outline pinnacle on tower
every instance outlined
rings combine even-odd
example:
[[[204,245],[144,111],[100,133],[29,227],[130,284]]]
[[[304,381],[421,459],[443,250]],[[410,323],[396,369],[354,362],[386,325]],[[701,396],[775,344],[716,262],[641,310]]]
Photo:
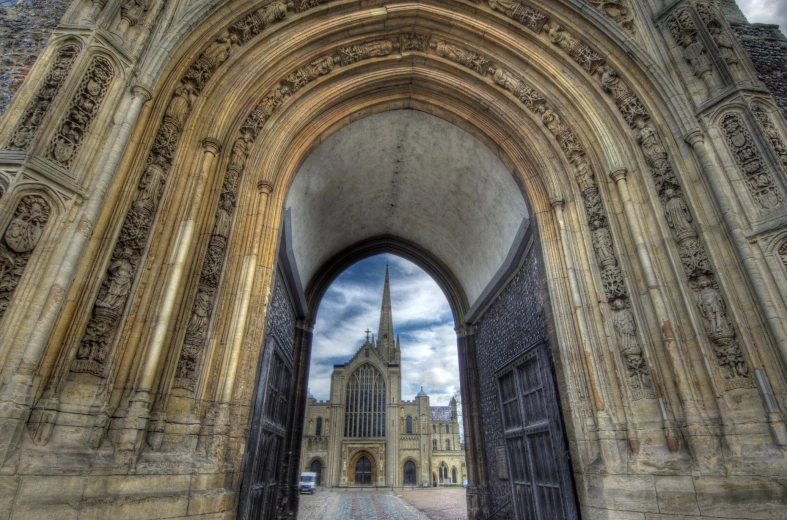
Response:
[[[395,345],[395,341],[393,328],[390,289],[389,272],[387,263],[386,268],[383,295],[382,299],[380,320],[378,338],[378,348],[383,358],[390,361],[394,361]]]

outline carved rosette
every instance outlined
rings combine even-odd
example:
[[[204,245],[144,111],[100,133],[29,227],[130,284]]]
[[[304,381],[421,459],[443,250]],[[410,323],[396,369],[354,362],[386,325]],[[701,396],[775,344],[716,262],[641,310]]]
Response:
[[[62,46],[34,98],[28,105],[22,117],[16,127],[7,147],[12,150],[25,150],[31,142],[56,95],[67,78],[72,66],[81,50],[81,46],[73,43]]]
[[[377,40],[339,48],[334,55],[322,56],[295,70],[279,81],[278,85],[269,91],[252,111],[242,125],[239,134],[232,147],[230,163],[227,168],[216,212],[214,225],[197,286],[197,292],[192,305],[176,370],[173,386],[193,392],[196,388],[197,379],[204,355],[213,308],[214,298],[217,291],[226,258],[226,247],[230,234],[237,201],[238,190],[250,148],[267,122],[287,98],[313,81],[332,72],[337,64],[348,65],[367,59],[389,55],[404,40],[400,37],[396,40]],[[424,35],[410,34],[407,41],[426,42]]]
[[[272,24],[286,16],[288,6],[283,2],[273,2],[239,20],[212,42],[189,68],[176,88],[157,133],[136,193],[122,225],[119,238],[114,248],[83,336],[78,347],[76,357],[71,367],[72,371],[88,373],[106,379],[111,363],[114,343],[130,297],[132,286],[150,235],[152,225],[176,151],[182,127],[195,101],[210,78],[237,48]]]
[[[665,209],[665,216],[676,240],[682,265],[695,296],[702,290],[698,282],[701,276],[709,278],[713,289],[717,291],[714,273],[705,248],[693,227],[693,218],[683,196],[681,186],[657,131],[650,121],[650,114],[645,106],[620,77],[620,73],[607,64],[605,59],[580,40],[567,32],[542,12],[512,0],[487,0],[491,8],[502,12],[536,34],[541,34],[572,59],[590,76],[596,78],[601,88],[607,92],[630,128],[648,165],[656,190]],[[753,387],[753,381],[735,332],[734,325],[730,324],[733,335],[723,338],[706,328],[718,364],[725,376],[725,389]],[[698,51],[695,71],[703,72],[702,60],[707,60],[704,49],[697,39],[697,29],[688,11],[684,10],[676,14],[675,21],[668,24],[673,35],[684,50],[696,41],[700,46],[691,47],[694,51]],[[742,360],[732,371],[728,359]],[[589,199],[583,195],[587,207]],[[598,204],[591,201],[594,208]],[[726,304],[723,311],[726,317]]]
[[[737,114],[727,114],[722,118],[720,125],[726,142],[745,181],[746,185],[755,201],[765,210],[774,209],[782,203],[782,196],[775,184],[770,171],[754,142],[742,118]]]
[[[559,114],[547,103],[546,98],[511,71],[493,65],[490,59],[446,41],[435,41],[430,46],[437,55],[457,63],[482,76],[490,76],[493,82],[516,97],[521,103],[538,117],[545,128],[555,140],[563,154],[572,165],[591,232],[592,243],[606,300],[616,314],[615,323],[621,319],[616,318],[623,313],[630,317],[624,332],[619,332],[617,337],[618,347],[629,375],[628,386],[631,399],[656,398],[655,391],[644,355],[637,338],[636,323],[630,310],[631,304],[625,280],[619,265],[605,210],[592,169],[587,159],[585,151],[576,135]],[[563,40],[571,53],[591,70],[596,70],[596,54],[581,49],[574,38]]]
[[[71,166],[72,162],[100,107],[105,95],[114,76],[113,67],[107,59],[101,56],[95,56],[92,61],[72,102],[68,113],[51,142],[48,149],[48,157],[67,169]]]
[[[0,241],[0,320],[4,316],[11,299],[38,242],[50,217],[51,210],[47,200],[38,195],[27,195],[22,198],[16,208],[12,218],[4,232]]]
[[[752,105],[752,111],[764,132],[772,149],[776,156],[784,172],[787,173],[787,147],[779,132],[770,116],[768,111],[762,105]]]

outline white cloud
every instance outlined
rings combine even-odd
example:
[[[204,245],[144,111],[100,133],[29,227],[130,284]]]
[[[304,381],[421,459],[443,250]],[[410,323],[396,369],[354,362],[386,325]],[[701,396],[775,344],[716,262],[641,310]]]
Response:
[[[413,399],[423,385],[428,394],[432,405],[448,404],[455,386],[459,384],[457,347],[452,314],[446,298],[434,280],[420,268],[406,260],[392,255],[382,255],[356,264],[334,281],[321,302],[315,326],[309,384],[310,391],[317,399],[328,400],[330,389],[330,378],[334,363],[339,364],[346,362],[364,342],[366,327],[377,333],[382,295],[384,264],[386,260],[390,263],[391,295],[395,333],[400,334],[402,349],[402,399]]]
[[[749,22],[754,23],[776,24],[780,26],[782,32],[787,32],[787,3],[783,0],[738,0],[739,7],[747,18]]]

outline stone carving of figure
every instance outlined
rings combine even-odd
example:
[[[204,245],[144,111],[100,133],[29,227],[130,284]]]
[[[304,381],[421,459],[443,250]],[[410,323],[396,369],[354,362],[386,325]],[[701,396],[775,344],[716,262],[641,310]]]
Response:
[[[730,65],[738,64],[738,58],[735,52],[732,39],[722,30],[720,30],[712,35],[713,39],[726,63]]]
[[[702,43],[698,41],[694,41],[683,49],[683,53],[684,57],[690,65],[695,76],[701,79],[712,70],[711,62]]]
[[[700,290],[697,296],[697,305],[707,324],[706,329],[709,335],[715,335],[720,334],[727,335],[732,333],[732,329],[726,314],[726,309],[724,301],[719,292],[713,287],[711,278],[707,276],[702,276],[698,281]]]
[[[216,221],[214,227],[214,234],[228,239],[232,220],[233,204],[231,197],[221,196],[216,215]]]
[[[119,312],[125,303],[131,288],[134,272],[131,262],[125,258],[119,258],[110,263],[107,273],[107,278],[96,302],[96,307],[100,307],[114,310]]]
[[[190,110],[193,99],[193,89],[190,82],[186,81],[178,85],[167,109],[165,115],[175,120],[179,126],[183,124]]]
[[[149,0],[125,0],[121,6],[121,18],[127,22],[129,26],[133,26],[137,24],[142,16],[149,8]]]
[[[615,265],[617,261],[614,254],[611,235],[607,227],[600,227],[592,232],[592,241],[599,265],[603,268],[610,265]]]
[[[652,382],[643,356],[643,352],[636,335],[636,325],[632,311],[627,309],[623,300],[617,299],[611,305],[615,311],[613,323],[620,351],[626,363],[632,388],[640,390],[647,389],[652,389]]]
[[[212,308],[212,295],[205,291],[200,289],[196,295],[193,307],[193,311],[187,326],[185,338],[185,342],[190,344],[197,345],[201,344],[206,332]]]
[[[239,170],[243,168],[248,155],[249,147],[253,140],[253,136],[248,132],[243,132],[242,136],[235,141],[232,149],[230,165]]]
[[[580,192],[583,193],[592,188],[596,187],[594,175],[588,163],[584,160],[580,160],[577,165],[577,168],[575,178],[580,188]]]
[[[552,134],[556,136],[560,134],[563,130],[563,126],[559,116],[555,112],[548,108],[542,115],[542,121]]]
[[[621,81],[617,72],[613,69],[609,67],[605,67],[601,77],[602,88],[606,91],[613,95],[614,99],[617,101],[621,100],[629,96],[630,91],[627,85]]]
[[[684,200],[673,187],[668,187],[665,191],[665,196],[667,199],[665,206],[665,216],[669,226],[672,228],[679,240],[688,237],[692,237],[697,236],[692,225],[693,218]]]
[[[165,167],[166,163],[162,156],[154,154],[141,179],[139,185],[139,195],[134,203],[134,207],[147,212],[152,213],[156,206],[159,199],[162,188],[164,184],[167,171]]]
[[[636,139],[640,145],[647,162],[652,166],[662,159],[666,159],[667,154],[653,125],[640,119],[636,124],[637,132]]]
[[[228,57],[234,45],[239,43],[234,35],[231,35],[228,31],[224,31],[202,54],[202,58],[206,63],[210,69],[215,71]]]

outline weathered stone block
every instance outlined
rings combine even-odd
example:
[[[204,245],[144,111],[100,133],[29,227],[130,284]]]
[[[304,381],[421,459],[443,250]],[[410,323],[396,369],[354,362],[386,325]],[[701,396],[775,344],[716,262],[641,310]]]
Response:
[[[699,515],[700,513],[694,489],[692,477],[670,476],[664,477],[656,477],[655,483],[659,510],[662,513],[670,513],[686,515]]]

